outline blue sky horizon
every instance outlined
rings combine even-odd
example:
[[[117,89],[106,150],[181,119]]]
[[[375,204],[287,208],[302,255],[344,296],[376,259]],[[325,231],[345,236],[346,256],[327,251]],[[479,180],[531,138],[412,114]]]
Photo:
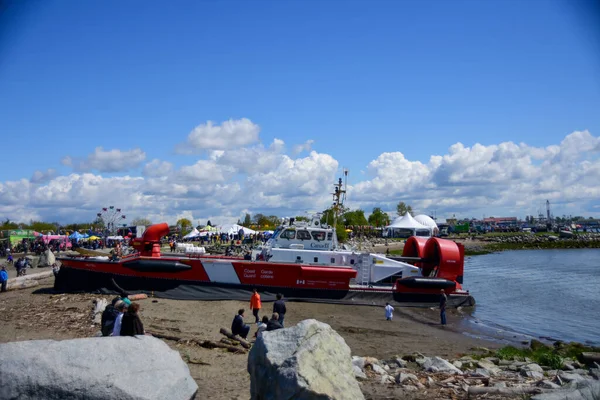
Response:
[[[22,221],[37,219],[71,222],[92,219],[103,206],[118,205],[130,216],[171,222],[181,217],[232,222],[247,212],[291,216],[328,207],[332,185],[346,167],[349,171],[348,206],[369,211],[377,205],[390,212],[401,199],[419,211],[442,218],[537,214],[548,198],[555,214],[600,216],[600,20],[588,17],[594,2],[420,1],[331,1],[313,3],[294,1],[141,3],[53,1],[4,3],[0,15],[0,120],[5,168],[0,169],[0,218]]]

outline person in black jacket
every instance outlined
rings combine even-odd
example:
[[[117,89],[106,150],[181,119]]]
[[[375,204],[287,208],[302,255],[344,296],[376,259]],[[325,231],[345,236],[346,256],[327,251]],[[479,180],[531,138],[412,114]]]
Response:
[[[245,311],[244,309],[240,309],[237,314],[234,318],[232,322],[231,330],[233,335],[238,335],[244,339],[246,339],[250,329],[249,325],[244,323],[244,315]]]
[[[281,293],[278,293],[276,296],[277,300],[274,302],[273,307],[273,312],[278,314],[279,315],[279,319],[278,320],[282,327],[284,326],[284,321],[286,310],[286,306]]]
[[[115,321],[119,313],[119,312],[115,307],[116,302],[120,299],[117,296],[110,304],[106,306],[102,314],[101,319],[101,328],[102,336],[109,336],[112,332],[114,327]]]
[[[120,336],[126,336],[145,335],[143,324],[140,319],[138,313],[140,307],[138,303],[133,302],[128,308],[127,313],[123,314],[122,320]]]
[[[273,331],[278,329],[282,329],[283,327],[279,322],[279,316],[277,313],[273,313],[272,316],[271,320],[267,323],[267,331]]]

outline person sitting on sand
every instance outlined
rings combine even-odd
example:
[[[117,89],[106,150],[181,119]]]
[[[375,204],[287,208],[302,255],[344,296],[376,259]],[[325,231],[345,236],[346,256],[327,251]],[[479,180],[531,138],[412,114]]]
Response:
[[[119,313],[115,306],[120,298],[116,297],[110,304],[106,306],[102,314],[101,319],[101,328],[102,336],[109,336],[112,332],[114,327],[115,321]]]
[[[257,332],[256,330],[255,337],[258,337],[256,338],[262,337],[262,333],[267,330],[267,326],[269,321],[269,319],[267,316],[263,316],[261,322],[259,322]]]
[[[267,327],[266,331],[273,331],[278,329],[282,329],[283,327],[279,321],[279,317],[278,313],[273,313],[272,316],[271,320],[268,321]]]
[[[124,313],[127,312],[127,304],[120,300],[116,303],[115,307],[119,313],[117,316],[115,320],[114,327],[112,332],[112,336],[120,336],[121,332],[122,320]]]
[[[385,310],[386,321],[392,321],[393,317],[393,313],[394,309],[389,303],[386,303]]]
[[[140,319],[138,313],[140,307],[138,303],[133,302],[128,308],[126,314],[125,312],[122,318],[120,336],[127,336],[144,335],[145,333],[143,324]]]
[[[244,339],[246,339],[250,329],[249,325],[244,323],[244,317],[245,309],[239,309],[237,314],[234,318],[232,322],[231,330],[233,335],[238,335]]]

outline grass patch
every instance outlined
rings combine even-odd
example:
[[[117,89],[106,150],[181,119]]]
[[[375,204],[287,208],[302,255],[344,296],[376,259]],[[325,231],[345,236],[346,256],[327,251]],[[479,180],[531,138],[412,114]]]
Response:
[[[511,346],[507,346],[498,350],[495,354],[498,358],[507,360],[524,361],[526,358],[531,360],[540,365],[547,366],[553,369],[561,369],[564,361],[562,356],[559,353],[557,349],[549,347],[543,347],[533,350],[530,348],[518,348]]]
[[[393,249],[395,250],[390,250],[389,253],[391,255],[396,255],[401,256],[403,252],[403,250],[397,249]]]

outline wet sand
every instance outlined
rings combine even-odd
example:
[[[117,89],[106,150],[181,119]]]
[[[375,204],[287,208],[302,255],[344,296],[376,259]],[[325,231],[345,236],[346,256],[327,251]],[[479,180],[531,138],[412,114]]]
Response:
[[[464,328],[464,315],[456,310],[448,310],[449,325],[443,328],[439,324],[437,310],[423,309],[396,308],[393,322],[385,321],[383,307],[353,306],[290,302],[286,316],[286,327],[305,319],[313,318],[331,325],[346,341],[352,350],[352,355],[369,356],[384,359],[419,352],[423,354],[450,357],[472,352],[473,347],[498,348],[497,343],[474,338],[460,333]],[[103,297],[110,301],[113,296],[101,296],[90,294],[61,294],[39,293],[52,288],[53,277],[40,281],[40,286],[34,288],[9,292],[0,294],[0,342],[40,339],[65,339],[92,336],[100,329],[91,323],[90,313],[93,299]],[[203,340],[220,340],[219,327],[230,328],[232,319],[239,308],[248,308],[249,304],[237,301],[181,301],[151,298],[139,301],[141,308],[140,315],[147,331]],[[228,353],[220,349],[211,350],[166,340],[169,345],[180,352],[185,361],[192,360],[188,363],[192,375],[199,385],[202,398],[223,399],[249,399],[249,380],[246,355]],[[368,398],[378,399],[393,396],[395,388],[367,383],[362,388]],[[269,314],[272,309],[272,303],[264,303],[261,316]],[[245,321],[252,322],[251,312],[247,311]],[[47,269],[43,268],[31,270],[36,273]],[[251,323],[251,336],[255,330],[255,325]]]

